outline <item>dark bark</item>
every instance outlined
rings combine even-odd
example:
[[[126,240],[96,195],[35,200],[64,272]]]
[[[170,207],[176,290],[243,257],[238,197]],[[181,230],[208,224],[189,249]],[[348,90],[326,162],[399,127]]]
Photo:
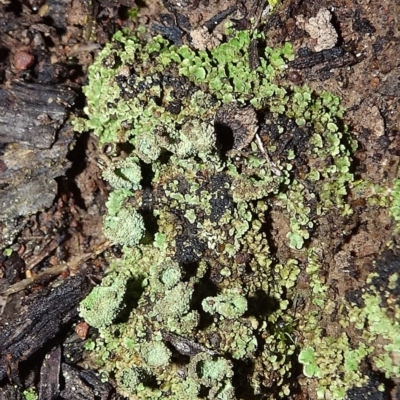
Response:
[[[110,399],[113,393],[113,389],[110,384],[101,382],[98,376],[93,371],[81,370],[68,364],[62,363],[62,372],[65,383],[65,387],[61,393],[61,398],[65,399],[84,400],[94,400],[98,399],[102,400],[106,400]]]
[[[83,273],[65,280],[62,284],[51,289],[44,289],[37,293],[29,295],[25,304],[23,299],[16,314],[15,310],[18,302],[9,301],[6,306],[0,318],[0,367],[0,382],[8,375],[9,379],[18,382],[19,378],[18,364],[26,360],[51,341],[65,328],[78,313],[78,304],[88,293],[91,286],[88,279]],[[22,297],[20,292],[13,296],[18,300]]]
[[[27,144],[43,149],[49,149],[55,141],[57,132],[67,117],[67,108],[73,104],[76,96],[74,92],[65,88],[39,85],[30,83],[14,82],[7,88],[0,89],[0,143],[10,143],[15,142]]]

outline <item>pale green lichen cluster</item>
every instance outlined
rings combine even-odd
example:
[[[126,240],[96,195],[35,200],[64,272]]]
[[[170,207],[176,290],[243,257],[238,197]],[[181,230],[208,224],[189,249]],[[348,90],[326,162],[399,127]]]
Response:
[[[245,297],[236,291],[232,290],[226,290],[225,292],[213,297],[208,297],[204,299],[202,303],[202,307],[204,311],[209,313],[212,315],[217,313],[224,317],[228,319],[235,319],[241,317],[247,310],[247,301]]]
[[[24,390],[23,395],[25,400],[36,400],[38,399],[38,395],[35,390],[34,388],[29,388],[31,389]]]
[[[355,386],[361,386],[367,382],[367,376],[363,376],[360,365],[362,360],[369,354],[365,346],[362,342],[359,347],[353,349],[346,334],[342,333],[339,337],[331,337],[317,336],[313,342],[313,347],[306,347],[302,349],[299,355],[299,360],[304,366],[304,375],[308,378],[312,378],[317,381],[315,398],[320,399],[345,399],[347,390]]]
[[[393,189],[391,192],[390,212],[393,218],[396,222],[398,231],[400,228],[400,179],[394,179],[393,184]]]
[[[400,375],[400,369],[398,361],[400,356],[400,306],[398,302],[398,295],[400,284],[397,256],[394,260],[382,258],[378,263],[385,265],[369,275],[366,286],[352,297],[339,299],[334,301],[327,298],[327,287],[322,282],[320,277],[321,269],[316,249],[309,249],[307,273],[310,277],[310,288],[313,293],[313,303],[296,328],[302,333],[303,339],[302,348],[298,357],[299,361],[303,366],[303,373],[312,387],[309,392],[314,394],[316,399],[346,399],[348,390],[355,387],[361,388],[367,385],[369,380],[368,371],[364,366],[367,359],[372,362],[374,370],[382,371],[387,379],[397,379]],[[336,309],[340,310],[339,324],[342,329],[335,335],[324,334],[330,316]]]
[[[350,344],[348,335],[344,332],[338,333],[338,336],[324,334],[326,320],[333,312],[335,305],[333,301],[327,298],[327,287],[320,278],[321,269],[318,255],[314,248],[308,251],[308,261],[307,272],[310,277],[310,288],[313,294],[311,298],[313,303],[300,321],[297,329],[302,332],[303,339],[302,348],[297,359],[303,366],[303,372],[312,387],[308,393],[314,393],[315,399],[345,399],[347,390],[355,386],[361,386],[366,383],[367,379],[361,371],[361,363],[369,353],[369,349],[362,343],[355,345]]]
[[[363,290],[361,297],[364,305],[351,304],[349,315],[350,324],[354,324],[355,328],[362,332],[362,341],[369,347],[372,361],[376,369],[384,372],[387,379],[388,378],[400,377],[400,306],[399,301],[400,273],[398,267],[397,261],[393,261],[394,269],[383,278],[381,271],[373,272],[368,276],[367,285]],[[378,283],[381,279],[386,281],[382,286]],[[348,327],[347,321],[342,324]]]
[[[364,286],[360,289],[354,290],[354,294],[348,297],[334,300],[329,299],[328,292],[329,286],[323,277],[321,264],[317,249],[309,248],[306,271],[309,277],[312,305],[297,327],[302,333],[303,339],[302,347],[298,358],[303,367],[303,373],[308,379],[303,383],[310,386],[309,392],[319,399],[341,399],[372,398],[371,387],[377,398],[381,398],[387,389],[383,383],[377,386],[370,381],[370,371],[366,366],[366,362],[371,363],[373,371],[380,371],[386,379],[396,381],[400,376],[400,306],[399,301],[400,279],[398,257],[398,251],[393,243],[388,244],[396,249],[387,251],[374,262],[374,271],[369,274]],[[392,183],[388,182],[379,185],[363,180],[355,182],[353,186],[357,198],[363,198],[372,207],[381,207],[388,210],[395,223],[394,232],[398,231],[400,218],[399,207],[400,190],[399,179],[394,179]],[[336,312],[339,310],[340,316],[338,320],[341,330],[335,335],[328,335],[324,333],[329,321],[329,316]]]
[[[108,326],[113,323],[114,318],[124,305],[123,302],[124,295],[126,290],[127,278],[122,275],[110,280],[110,277],[105,277],[102,286],[98,286],[93,289],[90,296],[86,297],[80,304],[80,313],[90,325],[100,329]]]
[[[103,145],[124,146],[124,152],[110,156],[103,175],[112,188],[105,218],[105,233],[113,242],[124,245],[124,258],[114,262],[107,277],[82,303],[81,314],[91,325],[99,329],[99,338],[87,346],[95,351],[98,365],[104,376],[115,375],[119,391],[133,399],[193,399],[283,398],[289,395],[298,361],[304,365],[304,375],[315,382],[319,396],[340,399],[352,384],[362,384],[365,378],[358,370],[361,360],[372,351],[367,340],[351,347],[346,334],[335,338],[323,334],[318,313],[329,313],[332,306],[327,297],[327,286],[321,278],[318,258],[314,250],[301,250],[313,240],[314,229],[319,220],[333,210],[342,217],[353,213],[346,202],[347,188],[354,178],[350,172],[351,158],[355,145],[339,122],[343,113],[338,98],[327,92],[316,95],[307,87],[298,88],[282,83],[286,62],[294,57],[288,43],[279,49],[263,48],[262,35],[242,31],[231,35],[228,41],[209,51],[195,51],[186,45],[178,47],[159,37],[152,38],[142,31],[131,37],[118,32],[113,43],[106,46],[89,72],[89,85],[85,89],[88,120],[76,120],[76,130],[93,130]],[[295,313],[297,293],[295,288],[302,264],[309,277],[311,306],[300,321]],[[275,253],[273,229],[269,220],[269,210],[279,213],[280,224],[285,230],[287,252]],[[248,54],[251,39],[260,42],[258,66],[250,68]],[[356,320],[365,322],[368,317],[360,310]],[[335,367],[343,378],[334,380]],[[303,340],[301,344],[296,340],[300,329]]]
[[[343,113],[338,98],[326,92],[317,97],[307,88],[278,86],[275,82],[277,77],[283,73],[286,60],[292,58],[291,46],[287,44],[278,50],[266,47],[256,69],[251,69],[247,59],[250,40],[258,40],[260,36],[243,31],[211,51],[193,51],[187,46],[176,47],[161,37],[144,40],[144,33],[129,37],[117,33],[114,44],[107,45],[89,72],[90,85],[84,89],[89,102],[85,110],[90,119],[75,121],[75,130],[93,129],[103,143],[130,143],[134,155],[127,160],[115,160],[114,166],[105,169],[104,176],[116,190],[139,188],[140,176],[132,164],[141,160],[146,163],[163,163],[162,156],[169,152],[174,155],[170,164],[181,158],[194,160],[199,156],[206,164],[219,163],[216,169],[228,171],[243,168],[228,160],[221,164],[214,127],[216,111],[224,104],[242,107],[249,103],[257,112],[266,109],[275,116],[282,115],[296,122],[298,135],[304,134],[301,152],[297,155],[295,148],[287,149],[282,156],[273,142],[267,149],[281,174],[272,173],[253,140],[251,151],[242,159],[248,174],[239,173],[232,185],[231,194],[235,201],[257,200],[275,193],[288,214],[290,247],[301,248],[313,228],[312,213],[320,215],[333,206],[345,213],[350,211],[344,201],[347,183],[352,180],[349,156],[354,145],[347,146],[339,129],[337,120]],[[296,159],[299,155],[304,161],[313,160],[304,171],[296,168]],[[106,221],[111,239],[119,218]],[[270,126],[284,133],[287,129],[283,124],[275,123]],[[233,131],[234,139],[251,133]],[[125,244],[120,234],[115,242]],[[313,209],[307,203],[316,203]],[[158,167],[152,168],[156,174]],[[126,244],[132,244],[132,238]]]
[[[220,285],[228,287],[216,296],[206,296],[212,292],[206,280],[208,267],[206,262],[200,262],[195,274],[191,274],[166,255],[166,248],[159,249],[145,244],[126,251],[125,258],[114,263],[108,276],[81,304],[81,314],[93,326],[99,329],[100,336],[95,343],[88,343],[89,348],[95,350],[98,365],[105,375],[115,374],[121,392],[129,396],[135,394],[140,398],[161,398],[186,399],[188,389],[193,399],[198,398],[200,391],[208,388],[208,399],[236,399],[232,381],[234,360],[255,361],[257,366],[250,376],[254,393],[260,394],[266,390],[261,383],[264,369],[272,369],[281,376],[282,381],[278,383],[282,391],[288,390],[282,378],[290,375],[291,362],[296,346],[290,341],[282,340],[280,333],[269,329],[286,309],[287,303],[283,302],[278,309],[262,318],[246,314],[251,300],[256,301],[258,288],[264,285],[266,291],[268,285],[277,289],[276,297],[291,286],[284,287],[284,281],[278,283],[269,271],[254,270],[252,280],[253,286],[245,286],[246,277],[241,277],[238,264],[227,278]],[[121,292],[128,302],[135,305],[127,318],[122,317],[127,311],[121,308],[120,297],[107,294],[120,291],[119,282],[127,278],[131,281],[126,285],[130,293]],[[298,274],[296,263],[289,262],[286,266],[279,267],[285,276]],[[104,327],[104,315],[113,317],[114,323]],[[175,362],[171,362],[171,352],[175,352]],[[269,307],[268,303],[258,305],[260,308]],[[154,379],[159,383],[155,386],[151,383]],[[262,351],[263,357],[257,356],[258,351]],[[95,302],[98,306],[95,311],[92,306]],[[255,270],[257,263],[252,263]]]

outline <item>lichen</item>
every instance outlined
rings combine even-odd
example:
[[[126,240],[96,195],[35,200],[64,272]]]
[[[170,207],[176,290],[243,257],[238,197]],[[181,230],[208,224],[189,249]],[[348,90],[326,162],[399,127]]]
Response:
[[[126,289],[126,278],[122,275],[114,279],[106,278],[102,281],[102,285],[95,287],[92,291],[80,304],[80,313],[91,326],[100,329],[104,328],[110,325],[116,317],[123,306],[123,299]]]
[[[239,317],[243,315],[247,310],[247,302],[246,298],[242,295],[234,291],[225,291],[225,293],[219,295],[214,297],[208,297],[203,300],[202,305],[204,311],[212,314],[217,313],[229,319],[234,319]]]
[[[129,157],[124,159],[119,160],[115,160],[113,163],[109,163],[103,171],[103,177],[110,185],[114,189],[120,189],[137,190],[141,188],[140,183],[142,179],[142,175],[140,167],[138,164],[138,159]]]
[[[109,213],[104,219],[104,234],[116,244],[120,244],[128,246],[132,246],[138,244],[143,235],[145,229],[142,216],[132,207],[122,208],[115,213]]]
[[[394,378],[400,376],[400,365],[398,361],[400,356],[400,304],[399,300],[400,290],[400,280],[398,256],[391,251],[387,251],[381,258],[376,261],[375,267],[375,271],[369,274],[366,286],[361,294],[360,304],[350,302],[349,321],[354,324],[356,328],[363,332],[362,341],[371,348],[372,354],[371,359],[376,369],[384,372],[386,378]]]
[[[390,252],[376,262],[376,271],[371,273],[367,280],[367,284],[363,289],[348,293],[345,299],[341,299],[336,305],[326,297],[327,289],[318,277],[321,268],[318,256],[314,249],[310,249],[307,271],[311,280],[311,289],[314,294],[314,304],[304,316],[297,328],[301,330],[304,340],[298,358],[303,367],[303,372],[306,377],[313,380],[313,387],[309,392],[314,392],[315,398],[320,399],[330,398],[339,400],[348,398],[348,393],[357,392],[354,388],[368,387],[372,384],[369,371],[361,366],[368,360],[373,363],[374,369],[383,372],[387,379],[394,379],[400,376],[399,365],[397,361],[400,354],[400,310],[398,302],[400,283],[398,272],[398,256],[393,257]],[[336,306],[342,311],[338,322],[344,330],[336,335],[324,334],[324,319],[331,315]],[[355,330],[357,342],[354,341]],[[349,334],[354,338],[350,340]]]
[[[38,395],[33,387],[28,389],[23,391],[23,395],[25,400],[36,400],[38,399]]]
[[[341,399],[352,385],[365,383],[368,378],[358,370],[364,358],[372,354],[371,342],[385,333],[378,332],[356,345],[351,344],[347,334],[324,335],[319,315],[330,315],[332,305],[321,270],[318,249],[313,247],[317,227],[329,214],[344,218],[353,212],[347,201],[348,190],[353,182],[351,167],[355,144],[341,120],[344,112],[337,97],[327,92],[316,94],[307,87],[294,87],[284,81],[286,63],[294,57],[289,43],[275,49],[264,46],[261,33],[227,31],[226,41],[207,50],[194,50],[186,45],[177,47],[161,37],[139,30],[133,37],[120,32],[102,51],[89,72],[89,84],[85,89],[88,120],[78,119],[74,124],[78,131],[93,130],[102,145],[112,144],[115,149],[123,147],[125,151],[108,157],[103,175],[111,187],[105,219],[105,232],[112,242],[124,245],[124,257],[113,264],[102,284],[81,305],[81,315],[100,331],[94,350],[99,369],[107,376],[114,375],[120,392],[133,399],[196,399],[285,398],[293,389],[293,379],[300,363],[319,397]],[[307,276],[310,292],[303,316],[296,312],[300,297],[296,286],[300,271]],[[348,303],[345,309],[361,324],[372,323],[370,315]],[[251,41],[258,41],[260,53],[256,65],[250,66],[248,55]],[[112,299],[102,311],[101,291],[106,289]],[[365,300],[378,316],[377,304],[366,295]],[[396,365],[387,369],[390,376],[397,375]],[[389,360],[377,357],[377,369]],[[285,241],[277,247],[276,236]]]
[[[391,193],[391,200],[390,211],[393,218],[396,222],[398,231],[400,228],[400,179],[394,179],[393,184],[393,189]]]

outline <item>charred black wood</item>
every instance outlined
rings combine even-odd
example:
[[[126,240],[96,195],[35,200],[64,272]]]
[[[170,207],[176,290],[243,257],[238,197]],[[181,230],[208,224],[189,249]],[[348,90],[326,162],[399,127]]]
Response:
[[[101,382],[101,381],[93,371],[81,370],[65,363],[62,363],[62,373],[65,383],[65,387],[60,394],[63,399],[86,400],[94,400],[98,399],[102,400],[106,400],[110,399],[113,393],[113,389],[110,384]]]
[[[18,367],[19,363],[28,359],[56,337],[71,321],[78,313],[78,304],[89,292],[91,285],[86,275],[81,274],[67,279],[60,285],[51,289],[44,289],[23,299],[20,308],[20,312],[14,313],[17,305],[11,301],[7,303],[0,318],[0,330],[2,334],[0,338],[0,381],[8,376],[10,380],[19,382]],[[11,296],[20,299],[21,293]]]
[[[354,64],[356,61],[355,57],[351,53],[347,52],[341,47],[335,47],[331,49],[323,50],[319,52],[315,52],[305,47],[298,50],[297,56],[295,60],[290,62],[289,65],[290,68],[299,69],[306,69],[311,68],[317,65],[323,64],[321,70],[329,69],[333,69],[345,66]]]
[[[39,394],[39,398],[42,400],[55,400],[59,394],[60,390],[60,380],[61,362],[61,358],[62,354],[60,346],[56,346],[45,356],[42,364],[40,373]]]
[[[249,65],[251,69],[252,70],[253,70],[257,69],[260,65],[260,59],[258,49],[258,44],[257,40],[253,40],[250,42],[249,53]]]
[[[183,34],[184,36],[184,31],[177,26],[175,19],[172,15],[168,14],[162,14],[160,17],[162,24],[153,24],[152,29],[153,31],[160,34],[178,46],[182,44]]]
[[[232,6],[222,11],[216,15],[214,16],[205,23],[205,25],[210,32],[212,32],[217,25],[218,25],[225,19],[235,11],[236,11],[236,6]]]
[[[352,26],[354,31],[364,34],[371,34],[375,33],[376,30],[370,21],[366,18],[362,18],[360,14],[360,10],[356,10]]]

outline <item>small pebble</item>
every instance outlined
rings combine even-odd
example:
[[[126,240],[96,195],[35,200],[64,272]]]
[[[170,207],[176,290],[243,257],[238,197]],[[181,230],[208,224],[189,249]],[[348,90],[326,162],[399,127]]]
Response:
[[[35,58],[33,55],[25,51],[17,51],[14,56],[14,65],[17,70],[25,70],[32,66],[34,64]]]
[[[86,322],[82,322],[78,324],[77,324],[75,328],[75,331],[79,338],[83,340],[86,339],[89,330],[89,326]]]

